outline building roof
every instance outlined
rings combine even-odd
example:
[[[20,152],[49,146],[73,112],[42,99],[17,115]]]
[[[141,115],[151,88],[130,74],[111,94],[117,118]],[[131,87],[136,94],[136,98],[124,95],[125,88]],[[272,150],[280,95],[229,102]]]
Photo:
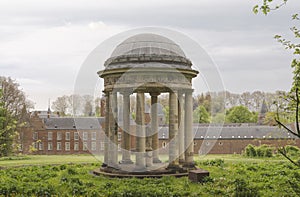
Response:
[[[89,118],[91,117],[83,118],[84,117],[77,118],[67,117],[63,117],[61,118],[47,118],[43,119],[46,129],[83,129],[81,130],[88,129],[92,129],[90,130],[97,129],[102,129],[101,124],[103,124],[105,119],[103,118]]]
[[[193,129],[194,131],[194,139],[277,139],[286,138],[295,139],[296,137],[288,132],[284,129],[281,129],[275,126],[262,126],[258,125],[252,126],[247,126],[217,127],[219,126],[211,127],[198,125],[194,125]],[[162,139],[168,139],[168,127],[161,127],[159,133],[159,138]]]
[[[279,139],[286,138],[295,139],[296,137],[285,130],[285,129],[274,126],[267,126],[257,125],[249,124],[251,125],[243,124],[235,124],[220,126],[216,125],[200,124],[193,124],[194,138],[197,139]],[[98,130],[102,129],[101,123],[102,125],[106,118],[86,117],[75,118],[67,117],[63,117],[61,118],[47,118],[43,119],[46,129],[57,129],[66,130],[70,129],[89,130]],[[159,139],[168,139],[168,126],[161,126],[158,133]],[[133,125],[134,120],[131,120],[131,124]],[[122,121],[118,123],[122,126]]]

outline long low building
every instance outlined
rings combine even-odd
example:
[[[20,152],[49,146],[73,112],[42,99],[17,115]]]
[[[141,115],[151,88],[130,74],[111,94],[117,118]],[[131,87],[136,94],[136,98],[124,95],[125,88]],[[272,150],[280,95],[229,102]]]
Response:
[[[84,154],[88,153],[99,154],[103,152],[104,148],[105,136],[103,131],[105,120],[104,118],[78,118],[50,116],[43,116],[42,114],[34,113],[25,127],[21,131],[19,137],[19,153],[28,154]],[[267,126],[252,124],[228,124],[224,125],[202,124],[193,124],[194,136],[194,154],[228,154],[241,153],[248,144],[259,145],[266,144],[278,147],[289,144],[292,145],[300,146],[299,139],[294,136],[283,129],[275,126]],[[168,134],[168,126],[161,125],[158,132],[159,138],[159,152],[163,154],[168,152],[168,145],[170,140]],[[135,136],[134,138],[135,128],[134,121],[132,121],[131,128],[132,133],[131,146],[133,152],[135,149]],[[122,129],[120,127],[119,131],[118,140],[121,141],[121,133]],[[119,149],[121,152],[121,145],[118,144]]]

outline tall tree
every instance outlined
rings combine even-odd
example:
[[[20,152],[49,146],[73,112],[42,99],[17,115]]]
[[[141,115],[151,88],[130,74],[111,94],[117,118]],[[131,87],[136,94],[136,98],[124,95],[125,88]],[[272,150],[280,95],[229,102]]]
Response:
[[[1,97],[0,104],[0,157],[4,156],[8,156],[12,151],[13,149],[13,145],[15,137],[17,134],[17,126],[18,124],[16,120],[11,114],[5,107],[5,103],[1,100],[3,99],[2,89],[0,89],[0,99]]]
[[[296,129],[294,130],[291,129],[282,122],[279,118],[279,116],[276,117],[275,120],[280,126],[284,128],[290,133],[299,138],[300,138],[299,114],[300,108],[299,110],[300,100],[300,45],[299,41],[300,35],[300,31],[298,27],[294,26],[290,28],[290,29],[295,40],[288,40],[279,35],[275,35],[275,39],[280,43],[287,49],[291,50],[294,55],[294,57],[291,63],[291,66],[293,70],[293,78],[292,87],[288,94],[286,98],[289,103],[288,109],[294,112],[296,125]],[[258,13],[260,10],[263,14],[267,15],[270,11],[278,9],[284,5],[289,1],[287,0],[282,0],[282,3],[278,5],[272,6],[273,0],[263,0],[261,5],[255,5],[253,9],[254,13]],[[300,160],[295,160],[288,155],[285,147],[281,147],[278,151],[286,158],[296,166],[300,167]],[[300,20],[298,13],[292,15],[292,20],[299,24]],[[296,189],[299,194],[300,190],[299,185],[293,182],[289,182],[294,186],[293,189]],[[300,180],[299,176],[297,179]]]
[[[30,109],[33,109],[33,104],[31,101],[27,100],[25,94],[20,88],[19,84],[14,80],[9,77],[8,78],[1,76],[0,77],[0,86],[2,89],[2,95],[0,99],[0,103],[1,101],[3,103],[3,107],[10,113],[12,117],[18,120],[19,125],[28,120],[29,114],[30,113],[28,113]]]
[[[64,96],[59,97],[52,103],[52,107],[55,111],[59,112],[61,116],[65,116],[67,114],[67,110],[69,106],[69,102],[68,102],[69,100],[68,96],[64,95]]]

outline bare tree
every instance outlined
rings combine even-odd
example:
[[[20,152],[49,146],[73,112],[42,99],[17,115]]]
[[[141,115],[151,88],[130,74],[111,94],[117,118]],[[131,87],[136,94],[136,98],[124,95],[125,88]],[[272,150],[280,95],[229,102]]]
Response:
[[[65,96],[59,97],[52,103],[52,107],[55,111],[59,112],[61,116],[65,116],[67,112],[68,106],[69,108],[69,104],[68,100],[69,100],[68,96],[64,95]]]

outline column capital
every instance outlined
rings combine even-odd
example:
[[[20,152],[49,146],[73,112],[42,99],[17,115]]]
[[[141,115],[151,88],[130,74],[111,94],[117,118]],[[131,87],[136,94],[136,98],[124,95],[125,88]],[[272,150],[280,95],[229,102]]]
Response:
[[[194,91],[194,89],[186,89],[183,91],[187,94],[192,94]]]
[[[129,90],[121,90],[120,93],[121,94],[124,96],[130,96],[133,92]]]
[[[160,92],[150,92],[150,94],[149,92],[150,96],[159,96],[160,94]]]

